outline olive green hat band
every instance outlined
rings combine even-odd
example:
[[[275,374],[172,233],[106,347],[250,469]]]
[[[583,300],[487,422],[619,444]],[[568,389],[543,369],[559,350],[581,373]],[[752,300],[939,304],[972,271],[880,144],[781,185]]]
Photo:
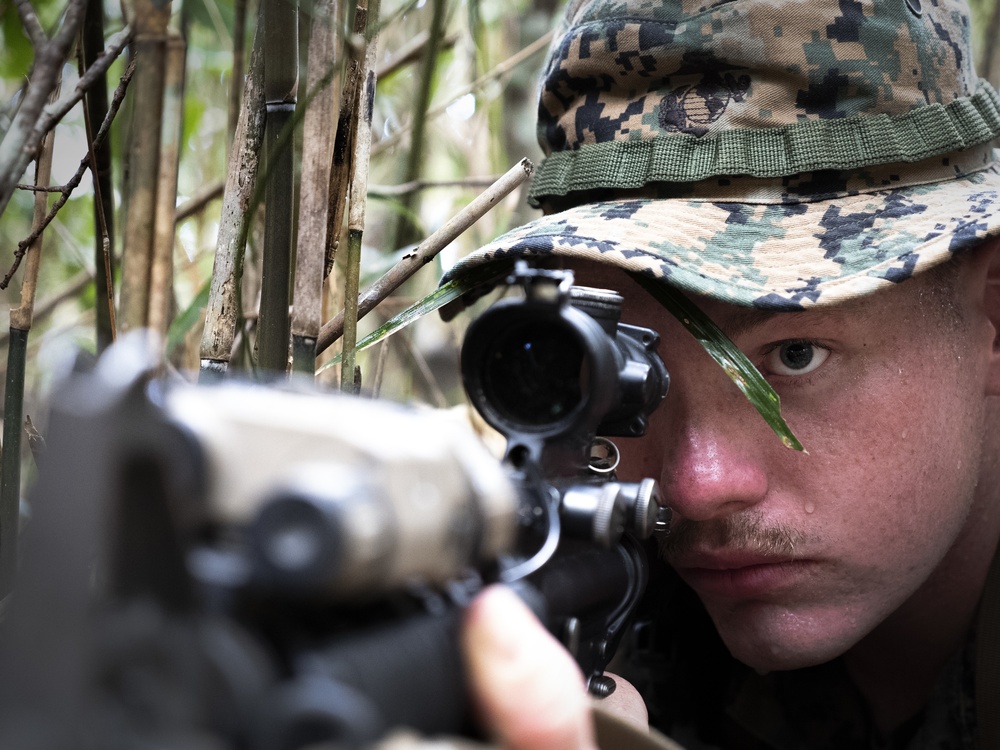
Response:
[[[645,140],[618,140],[582,145],[577,150],[554,152],[544,160],[533,181],[529,199],[536,208],[544,196],[565,196],[571,192],[597,189],[628,190],[659,182],[690,183],[721,175],[745,175],[764,178],[785,176],[820,170],[851,170],[869,166],[912,162],[986,143],[1000,136],[1000,97],[990,84],[981,81],[974,95],[955,99],[947,105],[933,104],[899,115],[860,115],[843,119],[807,120],[781,127],[729,129],[703,138],[692,134],[674,133]]]

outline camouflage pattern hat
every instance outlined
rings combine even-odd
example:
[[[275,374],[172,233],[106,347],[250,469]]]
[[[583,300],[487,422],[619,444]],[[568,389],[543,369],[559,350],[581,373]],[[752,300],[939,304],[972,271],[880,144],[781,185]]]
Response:
[[[538,134],[547,155],[532,184],[531,201],[548,214],[502,237],[462,261],[449,276],[472,264],[503,256],[559,255],[599,259],[726,302],[772,309],[794,309],[843,301],[904,279],[1000,232],[1000,175],[991,142],[1000,132],[1000,99],[992,86],[978,79],[972,65],[968,7],[957,0],[577,0],[570,5],[551,48],[541,83]]]

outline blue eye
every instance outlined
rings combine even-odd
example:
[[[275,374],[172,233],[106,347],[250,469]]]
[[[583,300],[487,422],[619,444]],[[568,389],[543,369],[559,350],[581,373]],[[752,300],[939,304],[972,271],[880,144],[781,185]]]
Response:
[[[799,340],[778,343],[766,356],[767,369],[774,374],[785,376],[798,376],[811,373],[823,364],[830,354],[828,350],[809,341]]]

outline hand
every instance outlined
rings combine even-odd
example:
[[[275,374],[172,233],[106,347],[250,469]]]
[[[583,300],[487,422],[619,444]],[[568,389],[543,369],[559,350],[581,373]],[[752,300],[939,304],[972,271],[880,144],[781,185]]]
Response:
[[[591,712],[591,700],[586,691],[582,673],[567,652],[542,626],[516,595],[504,586],[494,586],[485,590],[469,607],[462,636],[462,646],[469,669],[471,687],[484,727],[505,750],[592,750],[596,748]],[[646,726],[646,710],[641,698],[630,684],[616,677],[618,687],[611,696],[601,701],[602,707]]]

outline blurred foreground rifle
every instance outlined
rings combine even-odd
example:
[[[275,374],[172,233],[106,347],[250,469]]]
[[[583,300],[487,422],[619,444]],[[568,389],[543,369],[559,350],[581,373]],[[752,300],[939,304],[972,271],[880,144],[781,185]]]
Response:
[[[646,582],[646,561],[638,541],[667,526],[670,512],[659,506],[656,481],[617,482],[617,450],[604,435],[641,435],[668,382],[654,331],[618,324],[622,298],[609,291],[573,287],[571,274],[519,268],[508,281],[525,289],[523,298],[502,300],[471,324],[463,349],[461,369],[471,401],[509,443],[502,464],[488,454],[468,426],[446,415],[300,388],[230,383],[197,387],[160,378],[142,340],[123,341],[90,368],[78,366],[52,398],[45,458],[33,496],[19,580],[0,638],[0,748],[197,748],[289,750],[310,746],[364,748],[400,726],[428,735],[476,735],[469,721],[456,635],[463,607],[486,582],[503,581],[516,587],[575,656],[597,695],[615,688],[604,671]]]

